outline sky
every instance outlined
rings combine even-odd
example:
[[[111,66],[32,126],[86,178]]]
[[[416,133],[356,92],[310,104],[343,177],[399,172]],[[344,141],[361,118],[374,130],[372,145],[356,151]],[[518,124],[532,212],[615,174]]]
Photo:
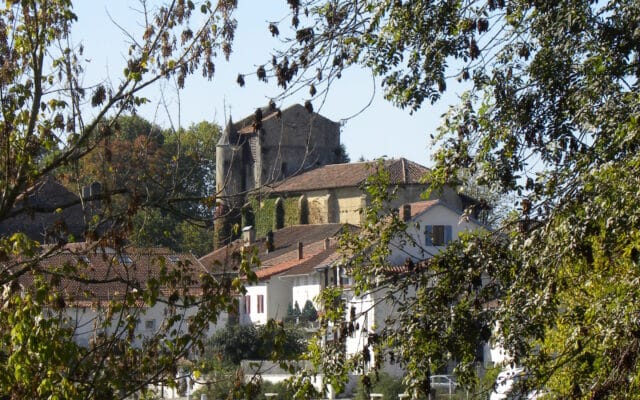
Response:
[[[185,127],[201,121],[211,121],[223,126],[230,116],[236,121],[252,114],[257,107],[266,105],[270,97],[279,93],[275,83],[267,84],[258,81],[255,76],[248,76],[244,88],[235,83],[238,73],[250,73],[271,58],[272,49],[280,44],[267,30],[268,22],[281,19],[288,11],[285,0],[240,0],[236,16],[238,24],[231,57],[227,63],[222,56],[217,59],[215,77],[210,81],[202,78],[199,71],[189,76],[184,89],[178,93],[170,82],[162,81],[164,102],[158,100],[162,97],[158,88],[144,94],[152,101],[139,111],[142,116],[164,127],[181,125]],[[457,101],[457,93],[449,91],[443,99],[434,106],[427,104],[412,115],[408,111],[397,108],[383,98],[382,90],[368,71],[355,67],[344,73],[341,79],[336,81],[324,103],[314,100],[314,109],[329,119],[342,122],[341,140],[353,162],[362,158],[370,160],[385,156],[389,158],[403,157],[427,166],[431,165],[431,143],[428,135],[435,133],[444,112]],[[84,83],[90,86],[105,78],[116,81],[122,74],[128,44],[126,36],[116,24],[130,31],[140,30],[140,15],[138,2],[119,0],[78,0],[73,4],[78,20],[72,33],[72,41],[84,45],[85,76]],[[279,105],[284,108],[297,102],[302,103],[310,97],[303,94],[289,98]]]

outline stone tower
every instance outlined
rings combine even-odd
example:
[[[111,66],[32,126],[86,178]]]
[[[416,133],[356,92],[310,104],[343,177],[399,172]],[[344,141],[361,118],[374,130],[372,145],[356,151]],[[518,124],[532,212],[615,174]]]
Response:
[[[286,178],[321,166],[340,162],[340,125],[316,113],[311,113],[301,105],[297,104],[281,111],[270,108],[257,109],[255,113],[235,123],[230,119],[217,145],[216,152],[216,190],[220,208],[218,214],[228,225],[238,222],[241,208],[245,203],[247,196]],[[229,240],[218,237],[216,245]]]

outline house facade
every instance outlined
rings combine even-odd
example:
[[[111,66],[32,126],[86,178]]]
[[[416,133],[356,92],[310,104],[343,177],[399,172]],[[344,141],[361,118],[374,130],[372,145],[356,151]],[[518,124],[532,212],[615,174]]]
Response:
[[[220,276],[227,274],[236,274],[243,255],[256,255],[261,262],[253,268],[258,282],[249,282],[245,285],[246,293],[239,296],[238,321],[246,324],[250,323],[265,324],[269,319],[284,320],[287,316],[288,309],[297,303],[301,309],[309,299],[318,310],[317,296],[324,287],[335,284],[337,274],[334,265],[341,256],[337,251],[337,239],[345,229],[356,230],[355,226],[340,224],[315,224],[290,226],[272,232],[268,237],[255,238],[251,228],[245,231],[245,236],[199,259],[205,268]]]
[[[77,271],[78,278],[62,278],[57,291],[65,300],[64,311],[67,317],[69,327],[73,329],[74,341],[81,346],[90,347],[103,338],[121,337],[130,341],[134,347],[142,347],[144,341],[158,334],[171,315],[166,297],[170,296],[171,291],[162,286],[158,288],[159,301],[149,304],[137,300],[133,306],[123,308],[120,312],[114,312],[109,308],[114,304],[124,302],[126,297],[133,295],[159,277],[163,268],[167,270],[179,269],[192,279],[187,290],[197,297],[200,291],[198,275],[208,273],[192,254],[176,253],[164,248],[144,248],[126,247],[118,250],[90,243],[81,242],[66,245],[53,254],[42,259],[38,266],[45,271],[58,271],[65,266],[73,266]],[[206,335],[210,335],[216,330],[226,325],[229,317],[227,313],[221,313],[215,323],[210,323]],[[184,322],[198,311],[198,306],[178,307],[178,313]],[[123,328],[122,321],[133,319],[136,323],[133,332]],[[112,315],[110,324],[105,324],[107,315]],[[22,284],[29,285],[28,275]],[[188,325],[182,323],[182,334]]]
[[[455,208],[442,200],[437,199],[404,204],[400,208],[400,214],[407,224],[406,236],[400,237],[392,241],[389,262],[390,268],[402,272],[406,272],[405,263],[409,259],[415,262],[420,262],[427,260],[443,250],[451,242],[456,240],[462,233],[488,229],[485,225],[471,218],[463,217],[463,210]],[[385,327],[387,318],[393,315],[396,306],[384,300],[389,290],[383,285],[370,292],[357,295],[345,287],[344,295],[348,314],[346,318],[359,328],[346,338],[346,353],[351,356],[361,354],[366,349],[370,335]],[[402,376],[404,372],[398,365],[384,364],[383,370],[395,376]],[[490,348],[487,344],[483,350],[486,365],[494,357],[500,350]],[[371,355],[371,367],[375,363],[373,355]]]

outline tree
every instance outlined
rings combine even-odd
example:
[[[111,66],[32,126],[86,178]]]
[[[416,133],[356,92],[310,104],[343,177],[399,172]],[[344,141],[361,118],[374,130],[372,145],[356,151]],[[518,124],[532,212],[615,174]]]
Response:
[[[293,327],[286,327],[270,322],[269,324],[256,326],[251,324],[245,325],[229,325],[224,329],[216,332],[208,341],[204,358],[205,362],[216,359],[235,366],[239,366],[242,360],[270,360],[275,352],[283,360],[293,360],[298,359],[305,349],[305,341],[301,331]]]
[[[411,328],[425,335],[391,334],[391,340],[418,390],[447,354],[458,360],[463,381],[470,380],[474,348],[495,320],[500,323],[497,337],[516,362],[529,368],[532,386],[547,386],[559,398],[637,398],[640,375],[637,362],[640,351],[637,320],[638,240],[637,151],[640,141],[638,124],[640,61],[639,36],[640,7],[636,1],[440,1],[320,1],[290,2],[295,39],[275,58],[271,72],[285,90],[294,91],[307,84],[312,97],[322,95],[350,65],[358,64],[370,68],[381,80],[387,99],[412,111],[439,98],[455,78],[468,88],[459,105],[451,109],[433,140],[438,144],[433,171],[428,178],[434,187],[458,182],[464,169],[480,183],[517,196],[518,215],[506,220],[494,236],[464,238],[434,260],[412,284],[417,290],[417,302],[407,306],[397,330]],[[365,290],[372,284],[368,277],[381,274],[383,251],[380,259],[354,257],[361,262],[355,284]],[[477,293],[467,293],[465,287],[473,288],[478,276],[485,276],[492,283]],[[391,222],[383,227],[372,219],[384,233],[401,234],[401,224]],[[435,287],[424,286],[430,274],[439,273]],[[369,240],[354,250],[379,246]],[[269,27],[274,34],[280,32],[276,23]],[[496,309],[483,306],[497,302]]]
[[[79,162],[79,169],[82,173],[79,184],[86,185],[96,181],[101,183],[104,190],[121,193],[112,197],[101,212],[111,215],[121,215],[127,212],[129,206],[134,200],[142,205],[133,217],[132,231],[127,239],[138,246],[164,246],[177,251],[191,251],[202,256],[212,249],[213,240],[208,237],[213,220],[213,199],[215,195],[215,147],[220,131],[219,127],[211,123],[203,122],[175,132],[164,130],[138,116],[120,116],[115,123],[117,127],[116,135],[105,142],[100,150],[92,152]]]
[[[265,385],[274,390],[265,390],[261,380],[262,367],[259,367],[255,376],[244,376],[241,367],[241,362],[248,359],[259,366],[261,361],[271,361],[283,363],[300,359],[306,348],[306,342],[301,331],[291,326],[283,326],[272,321],[264,325],[229,325],[224,329],[217,331],[208,341],[200,361],[200,371],[204,373],[202,380],[206,387],[197,393],[205,393],[216,398],[263,398],[257,397],[262,387],[262,392],[285,392],[285,385]],[[245,379],[250,382],[245,385]]]
[[[0,223],[13,216],[31,213],[35,208],[21,206],[44,178],[61,179],[61,173],[69,173],[68,180],[81,185],[83,159],[101,154],[106,159],[135,151],[139,161],[172,155],[182,157],[176,148],[166,149],[153,129],[129,141],[134,145],[125,148],[118,121],[124,114],[134,114],[138,106],[148,101],[141,92],[163,79],[173,79],[180,89],[188,75],[198,70],[207,78],[213,77],[215,53],[230,54],[235,22],[231,17],[235,1],[210,2],[176,1],[152,7],[145,1],[140,2],[141,33],[122,31],[130,43],[119,80],[99,82],[90,87],[83,87],[83,46],[72,43],[69,34],[76,17],[70,0],[10,1],[0,11],[0,144]],[[221,312],[233,310],[233,290],[242,288],[241,281],[231,279],[226,286],[182,261],[172,266],[158,259],[157,274],[141,282],[130,278],[134,271],[125,258],[111,270],[125,271],[115,281],[124,288],[106,300],[86,298],[102,315],[91,323],[100,334],[89,347],[80,346],[73,340],[81,327],[70,315],[80,298],[64,296],[66,286],[91,287],[114,284],[114,278],[95,277],[79,252],[77,262],[54,263],[60,253],[69,254],[65,242],[75,239],[65,233],[64,226],[56,226],[58,242],[46,247],[34,242],[21,231],[0,237],[0,283],[4,287],[0,309],[0,392],[8,398],[128,398],[146,389],[147,385],[162,382],[174,384],[177,361],[202,345],[203,335]],[[169,187],[170,192],[158,198],[134,187],[113,185],[98,194],[80,198],[80,202],[96,201],[117,203],[116,195],[125,197],[122,207],[111,207],[114,212],[94,215],[85,236],[93,240],[87,251],[94,254],[106,248],[114,249],[120,256],[138,210],[148,207],[166,208],[180,192],[177,185]],[[166,302],[167,315],[156,333],[137,345],[136,327],[145,309]],[[145,178],[158,179],[166,171],[154,164]],[[37,205],[37,212],[60,213],[72,203],[53,209]],[[197,309],[187,320],[184,309]]]
[[[308,322],[314,322],[317,320],[318,316],[316,308],[310,300],[307,300],[305,303],[300,315],[302,320]]]

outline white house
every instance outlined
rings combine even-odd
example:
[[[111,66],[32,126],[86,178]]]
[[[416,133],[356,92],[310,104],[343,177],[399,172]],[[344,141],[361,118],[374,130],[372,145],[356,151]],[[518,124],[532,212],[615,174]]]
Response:
[[[464,219],[462,210],[457,210],[441,200],[429,200],[406,204],[400,209],[401,215],[407,224],[406,236],[399,237],[393,241],[389,261],[390,268],[402,270],[407,259],[417,262],[431,258],[446,247],[448,243],[457,239],[462,232],[468,232],[488,228],[472,218]],[[346,350],[348,355],[361,354],[367,343],[368,335],[384,327],[386,319],[394,312],[393,305],[382,301],[386,293],[385,287],[356,297],[347,287],[345,291],[345,298],[347,302],[347,318],[358,328],[346,340]],[[397,376],[402,375],[402,371],[396,366],[384,365],[385,371]]]
[[[269,319],[282,320],[287,316],[288,307],[297,303],[301,309],[308,300],[312,301],[317,310],[316,297],[325,286],[334,284],[337,278],[329,268],[338,257],[337,250],[337,238],[345,229],[357,229],[352,226],[335,223],[330,224],[296,225],[274,231],[268,245],[266,238],[254,238],[250,228],[245,230],[246,236],[203,257],[199,260],[208,270],[212,270],[217,274],[237,273],[241,253],[257,255],[261,262],[253,268],[259,282],[245,284],[246,293],[239,296],[238,319],[240,323],[250,323],[265,324]]]
[[[67,245],[41,260],[38,265],[44,270],[58,271],[66,265],[77,268],[78,279],[70,278],[61,279],[57,291],[62,294],[65,302],[64,311],[68,317],[68,324],[73,329],[75,342],[82,346],[89,346],[101,337],[125,336],[127,332],[119,321],[134,319],[136,323],[133,335],[133,346],[140,347],[143,341],[155,335],[161,330],[169,315],[166,301],[159,301],[152,305],[137,300],[132,307],[125,307],[121,313],[113,311],[112,324],[104,324],[110,303],[124,301],[125,296],[134,296],[141,288],[145,288],[152,278],[158,278],[161,268],[172,269],[180,269],[192,279],[189,289],[190,293],[197,296],[200,292],[198,275],[208,273],[192,254],[176,253],[164,248],[145,248],[127,247],[119,250],[90,243],[81,242]],[[226,324],[228,313],[221,313],[216,322],[209,325],[207,335]],[[197,305],[178,309],[184,321],[197,312]],[[165,287],[158,287],[160,299],[169,295]],[[186,324],[182,324],[182,331],[187,328]]]

